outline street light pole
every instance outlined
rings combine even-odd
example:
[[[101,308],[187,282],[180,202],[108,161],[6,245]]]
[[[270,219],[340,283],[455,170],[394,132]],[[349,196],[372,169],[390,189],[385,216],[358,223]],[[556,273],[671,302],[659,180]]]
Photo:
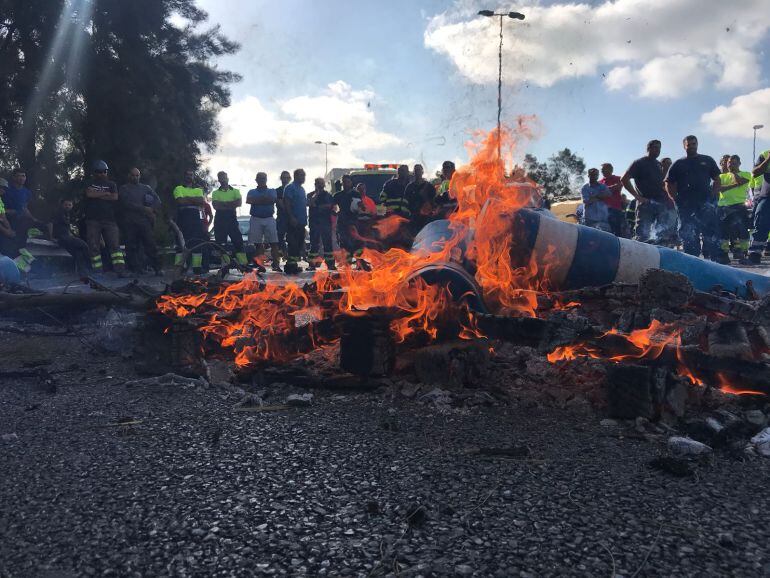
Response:
[[[499,40],[498,63],[498,82],[497,137],[498,160],[501,160],[501,121],[502,99],[502,57],[503,35],[503,20],[506,16],[512,19],[524,20],[525,16],[519,12],[499,13],[489,10],[481,10],[477,14],[488,17],[499,17]]]
[[[764,125],[758,124],[753,126],[753,144],[752,163],[752,167],[754,162],[756,162],[756,140],[757,130],[764,128]]]
[[[324,179],[328,173],[328,146],[338,146],[338,143],[334,142],[335,141],[326,142],[318,140],[313,144],[319,144],[324,145],[325,149],[325,168]]]

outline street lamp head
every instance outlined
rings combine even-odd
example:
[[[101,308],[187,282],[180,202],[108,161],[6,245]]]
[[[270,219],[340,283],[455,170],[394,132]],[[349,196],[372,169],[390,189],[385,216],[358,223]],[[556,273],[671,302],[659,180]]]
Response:
[[[480,10],[478,13],[478,15],[489,17],[491,17],[495,15],[493,10]]]
[[[525,15],[521,13],[512,11],[508,13],[509,18],[514,19],[523,20],[525,19]]]
[[[338,146],[338,143],[337,143],[333,141],[332,141],[328,143],[331,146]]]
[[[753,126],[753,130],[758,130],[764,128],[764,125],[760,124],[758,124]]]
[[[318,140],[317,142],[316,140],[314,144],[325,144],[322,141]]]

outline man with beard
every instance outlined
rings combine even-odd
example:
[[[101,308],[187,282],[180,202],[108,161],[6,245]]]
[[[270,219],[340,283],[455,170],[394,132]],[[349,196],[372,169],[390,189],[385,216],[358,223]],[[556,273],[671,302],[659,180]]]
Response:
[[[666,192],[664,184],[664,174],[660,163],[657,159],[661,150],[661,142],[655,139],[648,142],[647,147],[647,155],[633,161],[621,179],[624,187],[634,199],[636,207],[635,239],[642,242],[665,245],[674,245],[676,241],[676,227],[678,218],[674,202]]]
[[[693,135],[689,135],[682,140],[686,155],[673,163],[665,180],[669,195],[676,203],[680,219],[679,233],[686,253],[697,256],[701,254],[710,259],[715,259],[718,255],[718,221],[716,207],[714,202],[718,197],[720,189],[719,168],[712,157],[698,153],[698,139]]]

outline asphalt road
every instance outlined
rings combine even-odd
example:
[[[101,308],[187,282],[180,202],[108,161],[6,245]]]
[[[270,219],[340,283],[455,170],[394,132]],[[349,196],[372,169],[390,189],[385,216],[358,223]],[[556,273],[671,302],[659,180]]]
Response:
[[[770,477],[770,459],[732,460],[720,455],[700,467],[695,478],[675,478],[647,466],[660,450],[658,442],[616,437],[599,423],[601,416],[546,407],[490,407],[447,411],[384,391],[343,395],[318,391],[311,407],[259,412],[233,412],[234,397],[218,389],[170,388],[127,388],[124,381],[134,379],[130,360],[95,355],[75,338],[0,336],[4,370],[46,360],[48,370],[69,370],[55,377],[56,387],[38,378],[0,377],[0,434],[14,434],[0,438],[0,577],[69,576],[436,575],[550,576],[767,576],[770,572],[767,481]],[[478,447],[507,448],[528,447],[528,457],[482,457]],[[283,389],[269,402],[282,402]]]

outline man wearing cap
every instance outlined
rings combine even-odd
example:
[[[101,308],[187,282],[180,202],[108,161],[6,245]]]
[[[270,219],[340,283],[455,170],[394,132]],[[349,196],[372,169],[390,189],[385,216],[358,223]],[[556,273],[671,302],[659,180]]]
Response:
[[[115,211],[118,199],[118,191],[116,183],[108,179],[108,165],[101,160],[94,163],[93,178],[85,190],[85,208],[86,234],[92,268],[95,273],[99,273],[103,271],[101,248],[102,238],[108,251],[113,269],[120,277],[125,275],[125,258],[120,246],[120,238]]]

